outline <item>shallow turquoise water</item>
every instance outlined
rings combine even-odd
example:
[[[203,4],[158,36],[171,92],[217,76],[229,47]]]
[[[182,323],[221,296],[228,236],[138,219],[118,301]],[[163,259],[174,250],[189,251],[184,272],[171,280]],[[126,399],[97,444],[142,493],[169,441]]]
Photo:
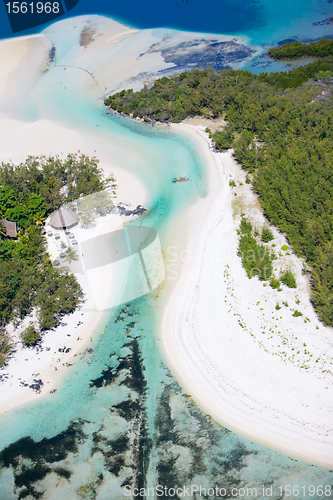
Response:
[[[302,486],[332,484],[333,473],[287,458],[242,438],[218,425],[202,413],[182,390],[167,368],[160,354],[157,337],[158,317],[154,298],[146,296],[116,309],[109,319],[104,336],[98,334],[90,352],[85,350],[76,366],[70,369],[62,387],[45,401],[28,406],[1,419],[1,437],[12,444],[1,453],[0,458],[4,464],[0,478],[1,499],[18,498],[18,492],[30,492],[29,498],[38,498],[38,492],[46,492],[41,498],[52,499],[78,498],[117,499],[124,498],[123,486],[140,487],[168,486],[167,488],[200,485],[204,488],[220,488],[229,498],[232,488],[257,488],[254,498],[264,498],[261,487],[272,488],[271,498],[280,499],[279,486],[288,484]],[[301,498],[320,498],[320,495],[306,495]],[[12,484],[16,482],[16,495],[12,495]],[[181,498],[165,494],[162,498]],[[220,498],[214,495],[202,498]]]

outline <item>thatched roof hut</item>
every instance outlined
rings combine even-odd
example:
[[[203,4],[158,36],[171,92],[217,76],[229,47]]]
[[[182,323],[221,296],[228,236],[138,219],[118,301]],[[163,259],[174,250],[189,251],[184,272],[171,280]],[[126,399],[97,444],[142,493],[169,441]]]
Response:
[[[65,207],[61,207],[51,215],[50,223],[53,228],[57,230],[65,230],[74,227],[78,222],[78,218],[75,213],[71,210]]]
[[[0,222],[2,227],[5,227],[6,229],[6,237],[15,238],[17,234],[17,226],[16,222],[9,221],[3,218],[2,218]]]

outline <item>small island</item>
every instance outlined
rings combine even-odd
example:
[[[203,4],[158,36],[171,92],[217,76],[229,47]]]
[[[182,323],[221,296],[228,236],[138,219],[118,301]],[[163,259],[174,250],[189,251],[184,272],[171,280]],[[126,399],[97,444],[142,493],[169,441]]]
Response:
[[[72,202],[82,195],[88,195],[102,190],[105,184],[97,159],[71,154],[64,160],[54,157],[30,157],[23,163],[16,165],[9,163],[1,163],[0,170],[0,287],[1,292],[0,307],[1,328],[0,335],[0,367],[4,363],[11,346],[11,340],[5,328],[11,322],[17,327],[34,309],[38,326],[29,325],[22,335],[22,340],[27,346],[37,342],[41,332],[57,327],[64,315],[73,312],[82,299],[82,290],[75,276],[65,268],[57,268],[53,266],[46,248],[44,222],[48,216],[66,202]]]
[[[288,43],[283,44],[279,47],[275,48],[270,48],[268,52],[271,57],[277,60],[286,59],[295,59],[303,57],[310,57],[321,58],[328,57],[333,55],[333,40],[327,39],[322,39],[318,42],[313,42],[308,44],[295,41]]]

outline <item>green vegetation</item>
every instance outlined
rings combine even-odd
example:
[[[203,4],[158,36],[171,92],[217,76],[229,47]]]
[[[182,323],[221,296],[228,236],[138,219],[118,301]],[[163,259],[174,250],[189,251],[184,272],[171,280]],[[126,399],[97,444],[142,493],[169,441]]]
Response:
[[[290,288],[297,288],[295,277],[291,271],[289,270],[283,270],[280,275],[280,279],[282,283]]]
[[[209,127],[206,127],[205,132],[208,133],[209,137],[210,138],[214,137],[213,136],[211,131]]]
[[[261,241],[266,242],[268,242],[274,239],[274,237],[271,231],[268,227],[264,227],[262,230]]]
[[[304,315],[300,312],[301,311],[295,310],[292,316],[295,317],[299,317]]]
[[[273,275],[270,280],[270,286],[274,289],[279,289],[281,284],[278,278],[277,278]]]
[[[243,266],[245,269],[249,278],[251,278],[256,275],[258,276],[260,280],[264,281],[269,279],[272,273],[272,262],[275,257],[273,253],[263,245],[259,245],[252,234],[252,224],[242,214],[240,228],[240,237],[238,251],[238,255],[241,257]]]
[[[241,214],[240,230],[241,234],[251,234],[253,226],[252,225],[250,221],[251,220],[246,219],[245,214]]]
[[[211,68],[200,71],[195,69],[169,79],[165,77],[155,81],[151,88],[147,86],[138,92],[127,91],[110,96],[104,103],[113,109],[135,116],[142,115],[151,120],[170,121],[180,121],[189,116],[223,117],[229,125],[213,134],[214,145],[220,151],[233,147],[237,159],[251,176],[254,191],[259,195],[263,209],[269,221],[285,233],[295,253],[305,258],[312,275],[312,301],[322,321],[327,325],[333,325],[333,272],[331,264],[333,257],[333,167],[333,100],[330,92],[322,99],[322,86],[313,82],[324,72],[333,72],[333,57],[328,57],[300,67],[287,72],[254,75],[249,72],[226,69],[216,73]]]
[[[36,345],[40,338],[39,334],[32,323],[29,324],[29,325],[23,333],[22,335],[22,339],[23,343],[27,346],[32,346]]]
[[[78,260],[78,258],[77,251],[74,249],[70,247],[67,247],[64,253],[64,257],[63,258],[69,263],[71,263],[72,260]]]
[[[234,187],[236,187],[236,184],[234,180],[230,180],[229,182],[229,186]]]
[[[5,362],[7,354],[9,353],[12,347],[12,342],[5,328],[1,327],[0,328],[0,368],[2,368]]]
[[[216,118],[220,116],[230,120],[226,115],[231,109],[235,112],[240,111],[240,106],[244,105],[247,110],[243,120],[247,123],[257,122],[258,114],[275,105],[274,99],[266,102],[268,96],[280,96],[281,90],[298,87],[303,83],[316,76],[319,71],[333,71],[333,58],[329,57],[285,72],[262,73],[256,76],[248,71],[233,70],[225,68],[215,74],[213,67],[201,71],[197,69],[169,78],[165,77],[155,80],[152,86],[145,85],[140,91],[135,92],[131,89],[111,95],[103,101],[106,106],[116,111],[135,117],[145,117],[150,120],[179,122],[190,116],[204,116],[208,118]],[[213,134],[216,145],[221,149],[227,149],[233,140],[234,128],[226,127],[223,131]],[[251,127],[242,127],[246,129],[251,132]],[[282,103],[288,99],[281,99]],[[252,97],[249,103],[249,95]],[[248,107],[251,102],[252,106]]]
[[[280,304],[278,302],[275,307],[276,310],[280,310],[281,308]]]
[[[317,42],[308,43],[294,42],[284,44],[277,48],[269,48],[269,55],[276,59],[292,59],[301,57],[306,56],[325,57],[333,55],[333,40],[327,39],[322,39]]]
[[[32,220],[23,218],[28,208],[36,217],[39,213],[47,215],[66,202],[70,202],[77,199],[81,194],[86,195],[100,191],[105,187],[101,177],[101,170],[98,166],[98,160],[87,156],[70,154],[64,160],[52,157],[28,157],[26,161],[16,166],[11,163],[2,163],[0,169],[0,189],[10,188],[17,196],[17,200],[13,199],[12,207],[8,205],[9,201],[7,194],[7,209],[17,211],[17,218],[12,218],[12,212],[4,213],[4,217],[17,222],[20,227],[21,222],[26,220],[31,224]],[[1,203],[2,197],[0,193],[0,211],[2,210]],[[22,220],[18,220],[20,212]],[[40,212],[37,210],[42,206]]]
[[[16,166],[10,163],[0,165],[0,216],[17,223],[19,231],[16,239],[6,238],[4,230],[0,232],[0,320],[3,326],[12,320],[20,321],[35,307],[37,311],[40,331],[56,327],[63,315],[73,311],[82,298],[82,292],[76,278],[66,270],[54,268],[46,251],[45,241],[41,231],[43,220],[63,203],[72,201],[82,195],[88,195],[104,188],[98,161],[84,156],[70,155],[65,159],[29,157],[25,162]]]
[[[283,245],[281,248],[281,250],[286,251],[288,250],[288,246],[287,245]]]
[[[333,79],[333,71],[329,71],[329,70],[324,71],[320,70],[314,77],[314,79],[315,81],[322,80],[326,83],[327,83]]]

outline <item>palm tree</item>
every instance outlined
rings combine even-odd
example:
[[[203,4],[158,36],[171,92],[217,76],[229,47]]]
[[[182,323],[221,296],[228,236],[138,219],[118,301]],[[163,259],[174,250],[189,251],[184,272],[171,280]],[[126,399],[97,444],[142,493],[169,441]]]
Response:
[[[43,222],[45,221],[47,217],[45,217],[42,213],[38,212],[33,216],[33,219],[36,225],[43,226]]]
[[[71,263],[72,260],[78,260],[78,256],[76,250],[70,247],[67,247],[65,252],[64,255],[64,259],[70,263]]]

